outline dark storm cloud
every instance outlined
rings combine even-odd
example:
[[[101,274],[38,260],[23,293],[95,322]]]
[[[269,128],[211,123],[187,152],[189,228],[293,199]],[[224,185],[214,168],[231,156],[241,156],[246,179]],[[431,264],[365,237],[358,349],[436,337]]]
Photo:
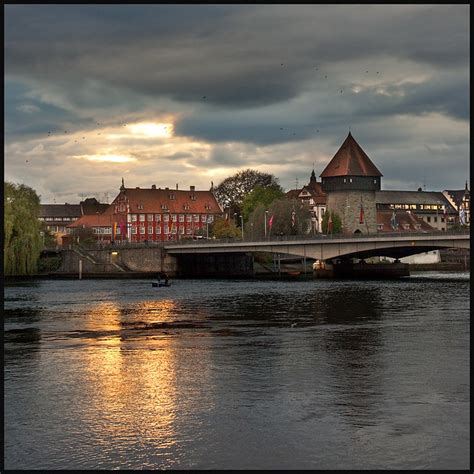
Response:
[[[417,169],[404,166],[413,158],[420,170],[431,166],[440,187],[456,187],[454,176],[462,161],[468,163],[469,79],[469,7],[465,5],[87,5],[5,5],[5,132],[7,169],[15,179],[40,177],[41,189],[66,193],[81,187],[69,180],[68,166],[81,173],[104,190],[114,185],[104,183],[107,175],[126,172],[135,179],[147,179],[153,171],[154,157],[167,165],[159,169],[164,183],[169,179],[173,182],[186,165],[195,166],[195,175],[206,176],[211,168],[240,168],[262,164],[267,172],[288,173],[280,181],[287,186],[313,162],[320,167],[333,156],[351,128],[364,150],[385,168],[384,177],[390,173],[402,183]],[[141,137],[129,135],[119,140],[92,144],[85,150],[68,149],[71,158],[66,166],[59,166],[56,156],[66,157],[61,140],[57,148],[41,141],[46,132],[69,129],[96,137],[95,124],[116,129],[125,123],[171,120],[179,145],[156,149],[148,143],[138,146]],[[76,154],[114,153],[136,157],[134,166],[91,163],[73,158]],[[21,169],[25,152],[39,155],[37,168]],[[55,180],[47,166],[48,160],[54,165]],[[397,173],[395,162],[405,163]],[[448,161],[455,153],[460,162]],[[444,160],[434,152],[444,150]],[[103,165],[104,175],[96,172]],[[453,180],[444,186],[443,179]]]
[[[448,63],[455,66],[464,63],[468,52],[467,17],[459,7],[454,12],[447,7],[424,7],[414,10],[406,7],[332,6],[233,6],[174,6],[154,5],[141,6],[121,5],[89,6],[7,6],[5,60],[7,73],[25,74],[43,81],[50,79],[78,82],[91,78],[151,96],[168,96],[181,101],[200,101],[205,96],[207,102],[223,106],[246,107],[279,102],[296,96],[306,82],[312,79],[316,63],[323,69],[332,62],[385,57],[409,58],[435,65]]]

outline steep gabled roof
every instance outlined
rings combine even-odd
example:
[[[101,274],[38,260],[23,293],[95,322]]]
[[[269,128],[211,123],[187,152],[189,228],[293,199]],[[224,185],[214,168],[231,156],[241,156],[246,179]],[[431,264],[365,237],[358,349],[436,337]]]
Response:
[[[383,176],[367,155],[349,132],[349,133],[345,141],[321,174],[321,178],[341,176],[365,176],[376,177]]]

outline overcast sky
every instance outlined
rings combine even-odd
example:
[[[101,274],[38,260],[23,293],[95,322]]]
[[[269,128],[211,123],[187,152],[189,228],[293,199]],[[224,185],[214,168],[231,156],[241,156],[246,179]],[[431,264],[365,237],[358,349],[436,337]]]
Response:
[[[207,189],[246,167],[274,174],[286,190],[308,183],[313,166],[318,177],[350,132],[382,173],[382,189],[416,190],[420,185],[428,190],[463,189],[469,172],[469,5],[95,5],[5,5],[5,180],[32,186],[46,203],[72,203],[90,195],[109,202],[116,196],[123,176],[126,187],[170,187]]]

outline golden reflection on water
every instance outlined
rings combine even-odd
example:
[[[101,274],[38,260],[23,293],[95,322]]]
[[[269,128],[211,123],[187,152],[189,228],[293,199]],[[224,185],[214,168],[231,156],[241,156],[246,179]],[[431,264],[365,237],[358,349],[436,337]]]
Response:
[[[114,439],[120,447],[120,439],[125,444],[130,442],[131,432],[138,444],[152,443],[158,450],[166,450],[176,444],[176,432],[174,426],[177,408],[177,377],[176,372],[179,355],[176,338],[168,337],[156,331],[145,331],[134,328],[133,323],[145,322],[172,321],[176,303],[170,300],[142,302],[124,311],[114,302],[101,303],[93,307],[87,316],[86,331],[98,332],[87,351],[82,351],[86,373],[84,390],[89,394],[87,413],[89,425],[94,432],[98,442],[103,443],[105,449],[110,438]]]

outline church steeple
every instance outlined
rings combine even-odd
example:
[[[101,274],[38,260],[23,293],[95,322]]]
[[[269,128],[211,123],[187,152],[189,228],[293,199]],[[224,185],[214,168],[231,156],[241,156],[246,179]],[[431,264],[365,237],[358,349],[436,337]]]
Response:
[[[310,183],[316,183],[317,180],[316,177],[315,173],[314,168],[313,168],[310,179]]]
[[[122,183],[120,187],[120,191],[124,191],[125,189],[124,183],[124,179],[122,176]]]

